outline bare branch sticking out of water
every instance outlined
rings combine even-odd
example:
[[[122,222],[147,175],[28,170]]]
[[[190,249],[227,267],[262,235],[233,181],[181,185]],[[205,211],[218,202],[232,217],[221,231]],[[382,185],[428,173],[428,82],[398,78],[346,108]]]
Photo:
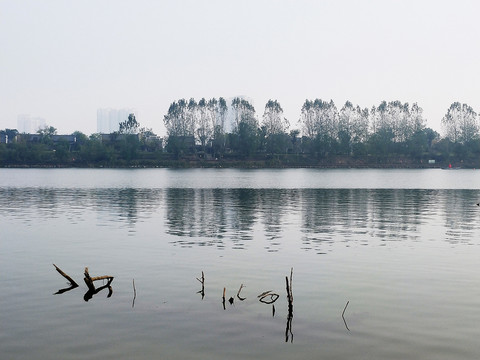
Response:
[[[257,296],[257,298],[261,298],[265,296],[266,295],[267,295],[273,291],[271,290],[267,290],[269,291],[266,291]]]
[[[197,278],[196,278],[202,285],[203,287],[204,283],[204,273],[202,270],[202,274],[201,279]]]
[[[54,264],[53,264],[57,272],[64,277],[64,278],[68,280],[70,286],[66,288],[60,289],[55,293],[54,294],[54,295],[63,293],[71,290],[79,286],[73,279],[59,268]]]
[[[293,287],[292,289],[293,283],[293,267],[291,268],[290,281],[290,299],[293,305]]]
[[[202,301],[203,300],[205,295],[204,286],[205,279],[204,277],[204,273],[202,270],[202,275],[200,279],[199,278],[195,278],[201,283],[202,287],[201,290],[200,290],[196,293],[200,293],[202,297]]]
[[[290,280],[290,284],[287,276],[286,279],[286,288],[288,304],[288,311],[289,315],[293,316],[293,294],[292,290],[293,274],[293,268],[291,268]]]
[[[247,298],[245,297],[240,297],[240,293],[243,287],[245,287],[242,283],[237,293],[237,298],[241,301],[243,301]]]
[[[222,301],[223,307],[223,309],[226,310],[225,301],[225,296],[226,288],[224,286],[223,292]]]
[[[114,278],[113,276],[105,276],[91,277],[88,270],[88,267],[85,267],[84,276],[85,274],[84,281],[89,289],[87,292],[84,296],[84,300],[86,301],[90,300],[93,296],[102,290],[106,288],[108,288],[109,292],[107,296],[107,297],[111,297],[113,293],[113,290],[110,284],[111,284]],[[107,279],[107,284],[98,288],[97,289],[93,283],[93,281],[103,280]]]
[[[58,267],[54,264],[53,265],[58,273],[68,280],[71,286],[78,287],[78,284],[68,275],[64,272]]]
[[[132,307],[133,309],[134,305],[136,297],[136,291],[135,282],[133,278],[133,287],[134,295],[132,303]]]
[[[275,293],[267,293],[258,300],[261,302],[267,304],[273,304],[279,297],[279,295]],[[270,297],[269,298],[269,299],[266,298]]]
[[[291,269],[290,280],[290,284],[289,281],[288,276],[286,276],[286,288],[288,304],[288,311],[286,328],[285,333],[285,341],[287,342],[290,340],[293,344],[293,333],[292,329],[293,311],[293,294],[292,290],[293,274],[293,266]]]

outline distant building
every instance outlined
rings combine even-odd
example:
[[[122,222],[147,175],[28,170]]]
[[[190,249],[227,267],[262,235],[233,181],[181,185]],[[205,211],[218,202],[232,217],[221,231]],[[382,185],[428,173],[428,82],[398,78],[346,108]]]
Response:
[[[46,127],[46,122],[44,118],[37,117],[33,117],[27,114],[22,114],[17,116],[17,130],[21,133],[35,133],[40,129]]]
[[[129,114],[135,113],[135,109],[126,108],[122,109],[102,108],[98,108],[97,111],[97,133],[109,134],[115,132],[119,130],[119,124],[124,121],[128,119]]]
[[[106,134],[100,134],[100,140],[104,143],[109,143],[117,141],[124,141],[128,138],[134,138],[138,141],[140,139],[140,135],[138,134],[127,134],[110,133]]]
[[[252,98],[241,95],[240,95],[238,96],[237,96],[226,99],[227,109],[228,107],[225,127],[224,131],[228,133],[232,131],[235,127],[235,114],[234,110],[232,106],[232,101],[236,98],[240,98],[241,100],[245,100],[249,102],[254,107],[254,103]]]
[[[58,143],[63,142],[68,143],[72,145],[76,143],[76,136],[74,135],[51,135],[50,139],[51,139],[53,143]],[[33,143],[37,143],[41,141],[42,141],[42,135],[34,133],[35,134],[29,134],[25,133],[18,136],[24,141]]]
[[[63,142],[69,143],[71,145],[75,144],[77,139],[75,135],[52,135],[51,138],[54,143]]]
[[[0,143],[2,143],[7,144],[8,142],[8,135],[0,133]]]

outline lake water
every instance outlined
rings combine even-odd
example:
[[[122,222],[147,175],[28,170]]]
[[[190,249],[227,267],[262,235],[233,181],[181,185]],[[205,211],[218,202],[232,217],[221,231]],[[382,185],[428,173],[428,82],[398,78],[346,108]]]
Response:
[[[2,359],[369,359],[479,359],[478,339],[480,335],[480,221],[480,170],[320,170],[313,169],[271,170],[204,169],[173,170],[163,169],[120,170],[98,169],[0,169],[0,286],[0,353]],[[92,276],[112,275],[111,293],[106,288],[84,301],[88,289],[82,276],[86,265]],[[69,285],[51,264],[55,264],[80,284],[77,288],[54,294]],[[292,267],[293,316],[288,312],[285,277],[290,278]],[[268,290],[279,295],[273,305],[259,301],[258,295]],[[200,279],[203,270],[205,279],[203,295]],[[221,300],[225,288],[226,302]]]

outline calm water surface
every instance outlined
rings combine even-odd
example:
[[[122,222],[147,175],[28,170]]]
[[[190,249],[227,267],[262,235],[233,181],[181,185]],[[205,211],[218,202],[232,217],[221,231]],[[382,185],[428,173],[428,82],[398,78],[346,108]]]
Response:
[[[479,230],[480,170],[213,170],[201,169],[179,170],[153,169],[144,170],[0,169],[0,273],[0,353],[4,359],[290,359],[479,359],[480,313]],[[106,288],[85,302],[87,287],[82,280],[85,265],[93,276],[114,275],[111,298]],[[285,281],[293,266],[294,317],[289,319]],[[67,281],[54,270],[54,262],[81,286],[54,296],[59,289],[68,288]],[[257,296],[268,289],[280,296],[273,305],[260,302]],[[204,271],[205,276],[204,297],[197,279]],[[224,307],[222,296],[224,287],[227,300]]]

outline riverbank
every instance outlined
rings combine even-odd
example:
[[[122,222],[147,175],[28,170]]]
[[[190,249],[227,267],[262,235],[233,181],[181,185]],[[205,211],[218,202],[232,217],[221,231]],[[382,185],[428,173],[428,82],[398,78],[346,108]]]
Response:
[[[319,159],[314,159],[301,155],[299,156],[267,156],[251,158],[226,157],[221,159],[204,159],[197,157],[187,157],[180,159],[165,158],[155,159],[138,159],[127,161],[123,160],[90,162],[86,161],[52,162],[44,163],[38,162],[1,164],[0,166],[6,168],[240,168],[249,169],[272,168],[333,168],[337,169],[346,168],[419,168],[448,168],[450,164],[455,168],[480,168],[480,161],[440,161],[416,160],[403,157],[378,157],[366,156],[362,157],[332,156]]]

